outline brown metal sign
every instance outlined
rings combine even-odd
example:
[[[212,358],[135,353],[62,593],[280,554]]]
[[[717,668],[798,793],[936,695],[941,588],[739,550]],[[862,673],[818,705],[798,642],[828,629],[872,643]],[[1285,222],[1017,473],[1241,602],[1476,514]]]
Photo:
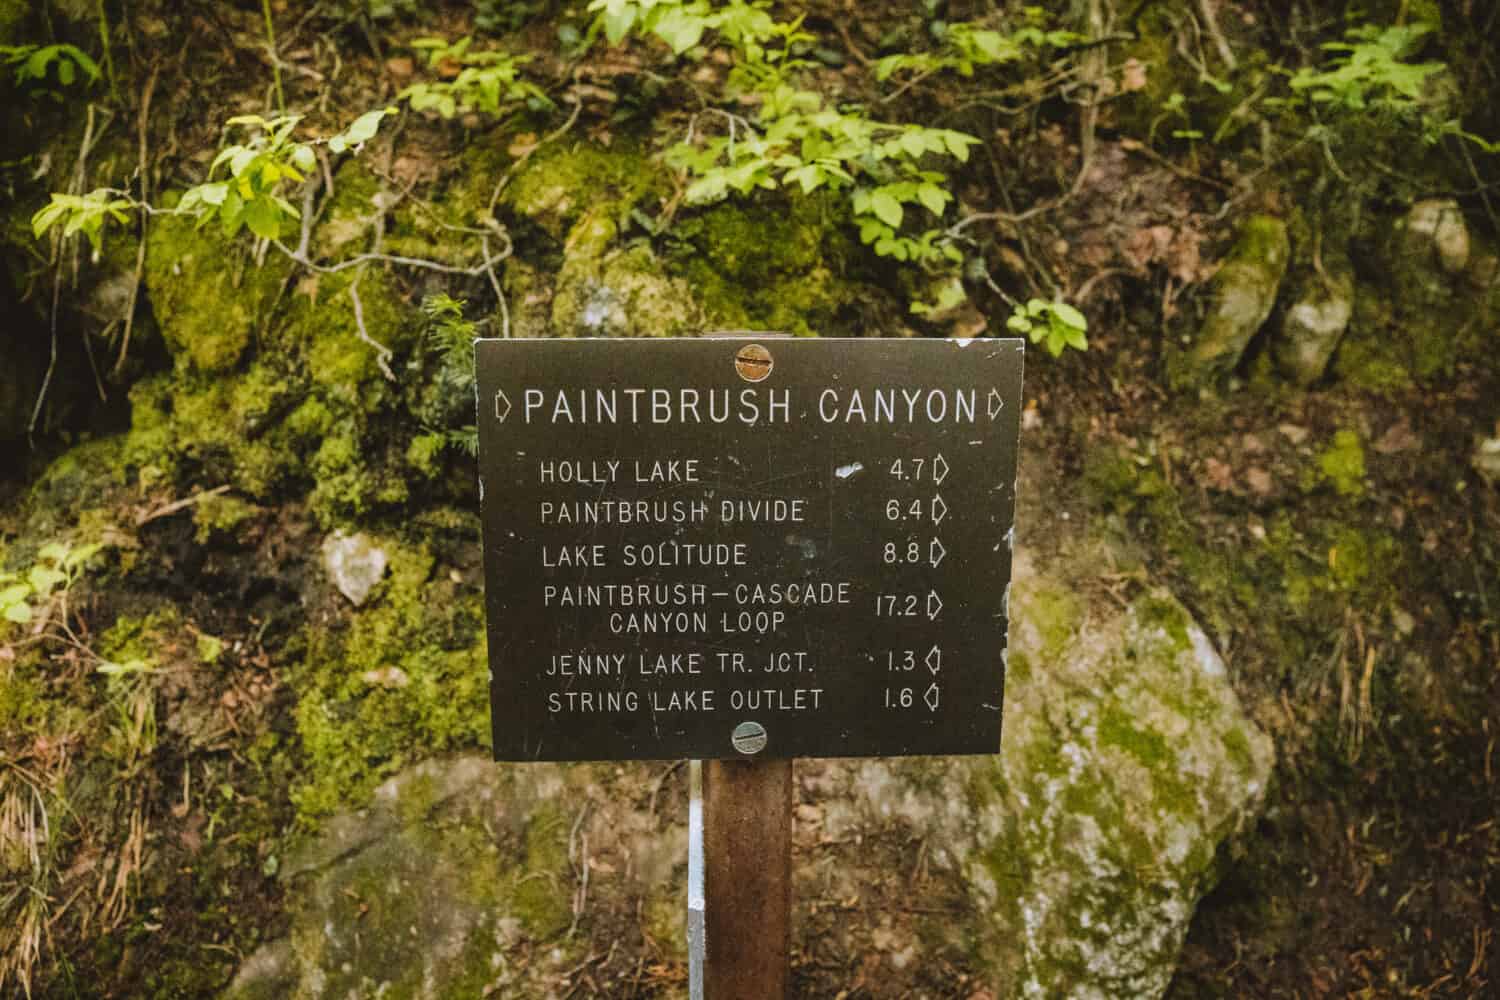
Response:
[[[485,340],[477,343],[480,458],[494,753],[496,760],[588,760],[996,753],[1000,739],[1023,353],[1021,340],[685,339],[681,340]]]

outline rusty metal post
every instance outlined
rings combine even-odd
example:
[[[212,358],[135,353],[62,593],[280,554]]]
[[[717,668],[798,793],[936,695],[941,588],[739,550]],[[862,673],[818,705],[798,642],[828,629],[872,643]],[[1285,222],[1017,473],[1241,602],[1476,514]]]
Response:
[[[706,1000],[783,1000],[788,990],[791,894],[792,760],[741,761],[729,760],[704,763],[704,828],[706,927]]]

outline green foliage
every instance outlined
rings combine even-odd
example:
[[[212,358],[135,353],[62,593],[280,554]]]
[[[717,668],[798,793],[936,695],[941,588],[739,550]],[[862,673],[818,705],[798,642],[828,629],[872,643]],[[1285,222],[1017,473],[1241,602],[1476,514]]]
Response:
[[[1087,349],[1087,320],[1078,309],[1062,301],[1049,301],[1033,298],[1024,305],[1016,304],[1006,324],[1011,331],[1028,335],[1032,343],[1041,343],[1052,356],[1059,356],[1068,346],[1082,351]]]
[[[595,0],[591,4],[607,37],[615,43],[633,31],[659,38],[679,54],[699,44],[711,30],[738,55],[729,80],[731,93],[751,93],[759,107],[756,122],[722,111],[729,133],[703,139],[693,133],[667,153],[667,163],[690,178],[685,197],[688,204],[708,204],[733,195],[748,196],[758,191],[793,187],[805,196],[822,188],[849,192],[851,209],[862,241],[880,255],[907,262],[956,264],[963,258],[939,228],[901,232],[905,223],[925,213],[938,221],[953,198],[944,174],[927,166],[924,157],[952,157],[964,162],[976,138],[954,130],[878,122],[858,108],[831,108],[818,93],[796,87],[791,76],[807,64],[796,56],[799,47],[813,39],[800,29],[801,21],[777,22],[770,16],[768,3],[737,0],[717,8],[702,0]]]
[[[18,87],[46,93],[60,100],[62,95],[51,88],[55,72],[55,82],[62,87],[71,87],[76,81],[88,85],[98,81],[101,72],[94,60],[81,50],[71,44],[54,44],[46,46],[27,45],[13,46],[0,46],[0,58],[15,69],[15,80]]]
[[[82,196],[53,192],[50,202],[36,213],[31,220],[34,237],[39,238],[53,226],[62,221],[64,238],[82,232],[96,252],[100,247],[100,238],[105,223],[110,219],[123,223],[128,221],[127,211],[134,208],[134,203],[105,189],[99,189]]]
[[[407,87],[398,95],[398,99],[405,100],[414,111],[434,111],[446,120],[472,111],[497,116],[505,107],[523,102],[535,107],[550,107],[552,103],[538,86],[520,78],[521,67],[530,60],[529,56],[514,56],[499,50],[472,50],[473,37],[465,37],[452,43],[440,38],[424,38],[414,41],[413,47],[424,53],[427,66],[431,71],[456,64],[460,67],[454,79],[417,83]]]
[[[1362,24],[1346,31],[1346,41],[1325,43],[1321,49],[1332,54],[1322,66],[1301,68],[1289,79],[1292,96],[1289,101],[1269,100],[1268,106],[1306,104],[1331,112],[1353,126],[1384,118],[1418,126],[1423,143],[1431,144],[1446,136],[1456,136],[1489,153],[1500,152],[1500,146],[1463,129],[1456,119],[1444,119],[1434,113],[1434,103],[1428,92],[1431,81],[1449,69],[1442,61],[1413,61],[1435,28],[1430,23],[1415,21],[1409,24],[1384,27]]]
[[[428,321],[427,343],[438,362],[433,388],[438,401],[461,401],[463,412],[473,414],[470,404],[475,394],[475,374],[473,362],[473,342],[477,334],[476,324],[464,317],[465,303],[443,294],[428,295],[422,302],[422,310]],[[477,424],[470,423],[459,427],[426,426],[425,442],[417,451],[452,448],[474,457],[478,452]],[[433,455],[426,460],[417,460],[419,466],[431,466]]]
[[[226,127],[240,126],[253,131],[245,141],[223,148],[210,165],[209,180],[186,191],[173,212],[197,218],[200,226],[217,217],[226,236],[234,236],[244,227],[261,239],[278,239],[288,224],[300,218],[300,211],[284,196],[289,184],[300,185],[317,164],[315,146],[324,145],[334,153],[356,152],[377,133],[382,119],[395,111],[392,107],[365,112],[342,131],[328,138],[303,141],[293,139],[293,132],[303,116],[238,116],[227,121]],[[101,188],[82,196],[54,193],[50,202],[32,217],[33,234],[38,238],[61,222],[65,238],[81,231],[97,250],[103,225],[110,219],[127,222],[126,211],[144,207],[111,189]],[[213,180],[222,167],[225,179]]]
[[[1420,48],[1422,41],[1434,30],[1430,24],[1415,22],[1408,25],[1383,28],[1371,25],[1358,26],[1345,33],[1348,41],[1324,43],[1322,49],[1336,54],[1322,67],[1303,67],[1289,81],[1293,92],[1305,96],[1314,103],[1353,112],[1370,109],[1409,114],[1420,112],[1423,88],[1429,77],[1446,69],[1445,63],[1431,61],[1416,63],[1406,61]]]
[[[926,53],[897,53],[879,59],[875,65],[877,79],[884,81],[899,73],[911,73],[924,76],[946,71],[954,71],[965,77],[971,77],[977,68],[1001,65],[1021,60],[1029,53],[1040,53],[1049,48],[1067,48],[1083,40],[1083,36],[1067,30],[1048,30],[1043,27],[1045,12],[1036,6],[1025,9],[1027,23],[1017,30],[1007,33],[986,26],[980,22],[958,22],[945,25],[940,30],[941,43],[937,51]]]
[[[65,596],[81,576],[88,561],[102,549],[102,544],[94,543],[73,547],[57,541],[44,545],[38,552],[36,560],[25,572],[0,572],[0,621],[24,626],[35,620],[46,605],[56,597]]]

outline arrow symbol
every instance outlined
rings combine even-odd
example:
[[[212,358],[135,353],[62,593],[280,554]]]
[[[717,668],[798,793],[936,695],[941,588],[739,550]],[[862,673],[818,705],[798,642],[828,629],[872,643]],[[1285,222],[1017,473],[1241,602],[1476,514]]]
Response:
[[[928,596],[927,603],[927,615],[930,620],[935,620],[939,615],[943,607],[943,603],[936,591],[931,591]]]
[[[929,558],[931,566],[935,568],[941,563],[947,552],[938,538],[933,538],[929,548]]]
[[[936,494],[933,499],[931,507],[932,517],[934,525],[939,525],[948,512],[949,508],[943,499],[940,494]]]
[[[512,406],[511,402],[502,390],[497,390],[495,398],[495,413],[496,417],[499,422],[504,422],[510,413]]]
[[[1003,408],[1003,400],[997,389],[992,388],[989,393],[987,400],[987,410],[989,419],[994,420],[999,413]]]
[[[949,465],[943,455],[939,454],[936,458],[933,465],[934,480],[937,485],[940,485],[949,473],[950,469]]]
[[[938,685],[934,682],[929,686],[924,695],[924,700],[931,711],[936,712],[939,705],[940,694]]]
[[[934,645],[924,658],[924,663],[935,677],[941,669],[942,652],[939,646]]]

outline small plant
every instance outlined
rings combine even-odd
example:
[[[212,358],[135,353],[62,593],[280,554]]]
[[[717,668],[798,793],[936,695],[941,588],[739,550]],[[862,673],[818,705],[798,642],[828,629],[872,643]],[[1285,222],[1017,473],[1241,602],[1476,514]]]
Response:
[[[56,542],[42,546],[35,562],[25,573],[0,572],[0,620],[18,625],[27,625],[45,614],[54,598],[65,597],[80,577],[88,560],[101,550],[102,545],[96,543],[73,547]]]
[[[325,139],[298,141],[291,136],[302,115],[267,117],[254,115],[232,118],[225,124],[254,130],[247,140],[224,148],[210,165],[210,180],[186,191],[173,212],[197,217],[200,225],[217,218],[226,236],[234,236],[244,227],[261,239],[279,239],[288,224],[300,218],[300,211],[284,196],[291,186],[300,185],[316,165],[315,145],[326,145],[334,154],[357,150],[376,134],[382,120],[395,109],[387,108],[364,113],[340,133]],[[60,223],[65,237],[82,232],[97,250],[104,224],[111,219],[125,223],[128,211],[150,209],[112,189],[99,189],[82,196],[54,193],[49,203],[32,216],[33,234],[38,238]],[[222,168],[227,177],[213,181]]]
[[[81,232],[95,251],[99,250],[102,233],[105,223],[112,219],[123,224],[128,221],[127,212],[135,208],[135,203],[108,190],[100,189],[81,196],[54,192],[49,203],[36,213],[31,220],[34,234],[38,239],[57,223],[62,222],[64,238]]]
[[[95,83],[100,76],[100,69],[93,59],[81,50],[71,44],[54,44],[46,46],[27,45],[15,46],[0,46],[0,58],[15,68],[15,81],[19,88],[41,91],[61,101],[61,93],[51,88],[55,77],[56,85],[66,88],[81,80],[85,85]]]
[[[1291,89],[1314,103],[1347,111],[1382,110],[1404,115],[1420,112],[1423,88],[1430,77],[1445,70],[1446,64],[1434,61],[1415,63],[1406,61],[1419,49],[1423,39],[1433,31],[1432,26],[1421,21],[1407,25],[1382,28],[1370,24],[1354,28],[1346,33],[1347,41],[1325,43],[1321,48],[1335,54],[1324,67],[1300,69],[1290,80]]]
[[[1047,30],[1042,25],[1045,15],[1041,8],[1029,7],[1025,11],[1028,23],[1016,31],[1005,33],[977,22],[957,22],[943,26],[939,33],[941,43],[937,51],[926,53],[898,53],[878,59],[875,65],[877,79],[884,81],[898,74],[907,73],[923,77],[945,71],[954,71],[965,77],[971,77],[977,68],[1001,65],[1021,60],[1029,53],[1039,53],[1048,48],[1067,48],[1083,40],[1083,36],[1067,30]]]
[[[552,106],[552,102],[539,87],[521,78],[521,67],[530,60],[529,56],[514,56],[499,50],[472,50],[472,36],[451,43],[441,38],[423,38],[415,41],[412,46],[425,54],[428,68],[437,71],[457,69],[453,79],[416,83],[404,89],[398,96],[415,111],[434,111],[445,119],[473,112],[496,115],[505,107],[523,102],[538,108]]]
[[[467,423],[453,428],[458,411],[471,416],[476,384],[473,361],[474,341],[478,332],[478,325],[464,316],[465,303],[443,293],[424,297],[421,308],[429,324],[427,343],[438,364],[433,386],[437,398],[448,412],[429,421],[426,431],[439,437],[443,447],[456,449],[472,456],[478,453],[477,424]]]
[[[1033,298],[1023,305],[1016,303],[1006,325],[1011,331],[1029,336],[1032,343],[1041,343],[1052,356],[1056,357],[1069,347],[1079,350],[1087,350],[1087,320],[1078,309],[1060,300],[1049,301]]]

